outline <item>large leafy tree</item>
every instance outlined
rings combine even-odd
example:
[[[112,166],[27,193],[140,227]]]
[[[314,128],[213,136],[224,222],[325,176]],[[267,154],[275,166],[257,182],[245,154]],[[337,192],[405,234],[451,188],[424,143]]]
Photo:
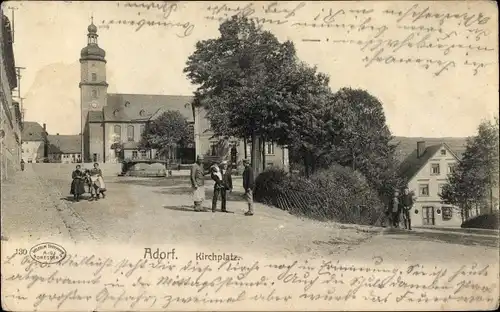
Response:
[[[444,202],[460,206],[466,218],[468,217],[468,213],[472,206],[480,203],[489,202],[490,206],[493,207],[492,193],[492,189],[498,186],[499,146],[499,122],[497,117],[494,122],[486,121],[481,123],[478,128],[478,132],[476,136],[468,139],[465,152],[455,169],[448,177],[448,182],[443,188],[441,197]]]
[[[391,143],[392,135],[387,125],[382,103],[375,97],[364,90],[347,88],[343,88],[335,93],[330,113],[335,122],[333,123],[337,128],[337,143],[334,154],[334,160],[342,165],[351,167],[355,170],[362,172],[372,186],[378,190],[380,195],[390,195],[394,188],[400,187],[403,182],[399,178],[397,172],[398,165],[395,155],[396,146]]]
[[[193,143],[194,134],[187,120],[179,111],[173,110],[167,110],[155,119],[148,122],[142,135],[139,147],[145,149],[156,149],[160,155],[171,157],[169,154],[173,147],[187,147],[188,145]]]
[[[201,41],[197,43],[195,52],[189,57],[184,70],[192,83],[199,85],[195,95],[194,104],[202,106],[207,110],[207,117],[216,136],[226,137],[231,136],[244,139],[250,139],[252,144],[252,165],[257,173],[260,168],[260,149],[262,140],[273,141],[279,144],[286,144],[286,138],[283,134],[288,126],[287,121],[283,120],[284,116],[290,115],[290,107],[296,104],[287,102],[288,94],[286,74],[295,66],[296,60],[294,45],[289,41],[282,43],[271,33],[260,28],[253,21],[241,16],[234,16],[219,26],[220,38]]]

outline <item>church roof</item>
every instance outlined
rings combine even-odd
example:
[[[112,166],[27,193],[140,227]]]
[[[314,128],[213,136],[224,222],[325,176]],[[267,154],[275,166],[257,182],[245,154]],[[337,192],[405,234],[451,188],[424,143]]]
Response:
[[[93,17],[91,23],[87,28],[88,32],[87,36],[88,38],[88,45],[81,50],[81,60],[94,60],[105,61],[106,54],[104,50],[98,46],[97,41],[98,36],[97,33],[97,27],[93,23]]]
[[[124,121],[145,121],[162,111],[171,110],[177,110],[190,121],[194,120],[191,107],[190,103],[194,97],[191,96],[165,95],[124,94],[108,94],[107,103],[103,110],[103,117],[104,121],[113,121],[117,122]],[[97,121],[98,117],[96,113],[95,116],[89,116],[91,121]]]
[[[46,137],[46,133],[42,126],[37,122],[23,122],[22,137],[22,141],[43,141]]]
[[[49,144],[48,147],[48,154],[72,154],[81,153],[81,135],[48,135],[47,139]]]
[[[105,55],[106,55],[105,51],[96,44],[92,43],[90,44],[89,44],[81,50],[81,59],[84,60],[99,60],[104,61],[105,59]]]

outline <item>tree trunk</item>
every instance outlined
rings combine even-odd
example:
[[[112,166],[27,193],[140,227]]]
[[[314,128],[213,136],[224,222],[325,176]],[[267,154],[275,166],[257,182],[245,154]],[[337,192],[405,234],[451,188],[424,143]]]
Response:
[[[254,172],[254,178],[256,178],[261,171],[261,150],[260,152],[261,146],[260,139],[255,133],[253,134],[252,135],[252,140],[251,144],[252,144],[251,152],[252,156],[251,155],[252,168]]]
[[[265,145],[266,143],[263,137],[261,141],[262,145],[262,170],[265,171],[266,169],[266,152]]]
[[[356,159],[354,151],[352,153],[352,168],[354,172],[356,169]]]
[[[318,160],[319,162],[319,158],[314,157],[313,153],[311,152],[310,151],[311,157],[310,155],[311,163],[311,174],[314,174],[316,171],[317,165]]]
[[[306,178],[308,178],[310,173],[309,166],[308,152],[306,149],[303,153],[304,167],[304,173]]]
[[[247,146],[247,139],[245,138],[243,139],[244,149],[244,159],[248,159]]]

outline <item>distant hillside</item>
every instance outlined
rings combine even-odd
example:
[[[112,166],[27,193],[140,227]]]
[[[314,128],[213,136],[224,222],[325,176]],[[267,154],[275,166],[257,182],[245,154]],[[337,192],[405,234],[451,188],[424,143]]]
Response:
[[[467,137],[454,137],[434,138],[412,137],[403,137],[395,136],[393,142],[393,143],[397,144],[399,143],[397,151],[397,156],[400,161],[404,160],[405,158],[417,148],[417,141],[425,141],[426,146],[428,146],[436,144],[445,143],[460,157],[465,150]]]

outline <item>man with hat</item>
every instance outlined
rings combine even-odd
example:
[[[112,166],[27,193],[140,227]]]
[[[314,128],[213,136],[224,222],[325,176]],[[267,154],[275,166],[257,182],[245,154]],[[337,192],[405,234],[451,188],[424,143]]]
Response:
[[[401,212],[400,208],[401,208],[399,196],[399,191],[395,189],[394,194],[392,201],[391,213],[392,225],[393,228],[397,228],[399,227],[400,217],[400,212]]]
[[[196,163],[192,165],[191,172],[191,182],[193,190],[194,209],[196,212],[203,211],[207,211],[206,208],[201,207],[205,198],[204,177],[203,162],[204,158],[201,154],[197,158]]]
[[[222,183],[224,187],[220,190],[221,198],[222,211],[224,212],[228,212],[226,208],[227,199],[226,195],[228,190],[232,193],[233,186],[232,182],[231,169],[228,165],[228,163],[226,160],[222,161],[220,165],[220,169],[222,177]]]
[[[404,189],[401,200],[401,204],[402,208],[403,218],[405,229],[411,230],[411,217],[410,212],[414,204],[414,201],[413,194],[411,194],[407,185]]]
[[[248,205],[248,211],[244,214],[247,216],[253,216],[254,212],[253,211],[253,194],[254,180],[252,168],[251,169],[250,163],[246,158],[243,162],[243,163],[245,167],[243,174],[243,185],[245,192],[245,197],[247,201]]]

